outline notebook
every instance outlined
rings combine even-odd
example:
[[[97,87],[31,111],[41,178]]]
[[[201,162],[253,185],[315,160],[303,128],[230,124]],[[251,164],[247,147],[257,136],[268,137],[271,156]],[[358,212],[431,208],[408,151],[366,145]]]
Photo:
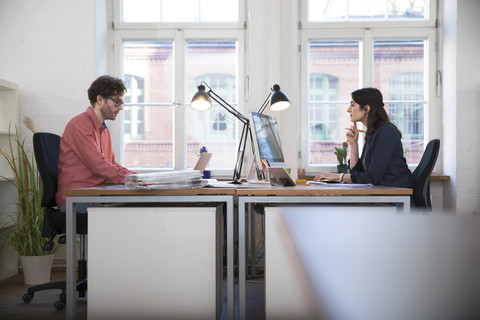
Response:
[[[199,170],[202,174],[209,162],[211,157],[212,157],[212,153],[210,153],[202,152],[194,168],[194,170]]]

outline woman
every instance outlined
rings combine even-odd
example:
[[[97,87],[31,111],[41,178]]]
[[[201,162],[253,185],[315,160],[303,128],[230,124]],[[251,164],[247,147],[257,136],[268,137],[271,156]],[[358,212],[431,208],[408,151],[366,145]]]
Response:
[[[350,114],[350,118],[353,123],[346,135],[347,140],[350,145],[350,174],[322,173],[315,176],[314,180],[337,180],[347,183],[356,183],[380,185],[398,187],[413,188],[413,178],[403,155],[403,147],[401,141],[401,133],[395,125],[391,123],[389,117],[384,108],[382,93],[377,88],[362,88],[351,93],[352,100],[347,110]],[[358,139],[359,133],[356,122],[361,122],[367,127],[365,141],[361,158],[359,158]]]

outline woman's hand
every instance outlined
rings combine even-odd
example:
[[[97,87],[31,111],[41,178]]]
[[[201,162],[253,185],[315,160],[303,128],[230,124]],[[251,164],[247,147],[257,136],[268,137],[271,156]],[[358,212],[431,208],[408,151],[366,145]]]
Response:
[[[315,181],[330,180],[334,180],[332,181],[339,180],[340,175],[336,173],[321,172],[315,176],[313,180]]]
[[[346,135],[347,140],[351,146],[354,144],[358,144],[358,142],[359,132],[357,127],[356,122],[354,122],[347,132]]]

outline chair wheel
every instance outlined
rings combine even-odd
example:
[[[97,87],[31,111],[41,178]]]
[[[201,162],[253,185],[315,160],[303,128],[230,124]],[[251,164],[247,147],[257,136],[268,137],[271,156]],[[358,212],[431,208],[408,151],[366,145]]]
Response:
[[[53,241],[49,241],[45,243],[43,247],[43,250],[46,251],[52,251],[54,247],[54,245]]]
[[[30,303],[33,298],[33,295],[31,295],[28,293],[27,293],[23,295],[22,298],[23,302],[26,303]]]
[[[60,311],[64,309],[65,305],[65,303],[61,301],[56,301],[54,307],[55,305],[56,310]]]

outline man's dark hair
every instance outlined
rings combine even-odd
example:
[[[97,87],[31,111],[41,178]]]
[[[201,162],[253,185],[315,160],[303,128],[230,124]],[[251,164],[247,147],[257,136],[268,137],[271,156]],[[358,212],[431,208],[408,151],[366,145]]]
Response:
[[[126,92],[126,88],[122,80],[119,78],[112,77],[107,75],[103,75],[96,79],[91,85],[88,90],[88,97],[92,106],[96,103],[97,98],[98,94],[105,98],[119,95]]]

